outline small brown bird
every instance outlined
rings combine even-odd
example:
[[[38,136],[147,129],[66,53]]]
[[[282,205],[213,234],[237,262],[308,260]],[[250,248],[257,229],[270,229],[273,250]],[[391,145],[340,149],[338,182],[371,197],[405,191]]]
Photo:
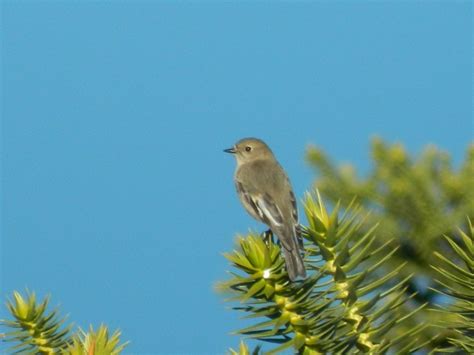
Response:
[[[236,188],[240,199],[247,212],[256,219],[266,224],[279,239],[282,247],[288,274],[291,281],[295,281],[298,276],[305,278],[306,272],[300,252],[298,224],[298,216],[296,200],[289,180],[285,172],[276,159],[270,149],[262,140],[254,138],[244,138],[239,141],[231,148],[223,151],[233,154],[236,158],[237,165],[234,177]]]

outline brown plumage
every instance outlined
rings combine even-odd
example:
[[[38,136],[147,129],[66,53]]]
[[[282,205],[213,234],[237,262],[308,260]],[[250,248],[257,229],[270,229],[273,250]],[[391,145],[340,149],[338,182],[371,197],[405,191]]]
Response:
[[[306,272],[300,252],[298,237],[298,217],[296,201],[288,178],[284,170],[277,161],[269,147],[261,140],[254,138],[245,138],[236,143],[234,147],[224,151],[234,154],[237,162],[237,166],[234,177],[236,188],[240,199],[247,212],[256,219],[267,225],[280,240],[290,280],[294,281],[298,277],[306,278]]]

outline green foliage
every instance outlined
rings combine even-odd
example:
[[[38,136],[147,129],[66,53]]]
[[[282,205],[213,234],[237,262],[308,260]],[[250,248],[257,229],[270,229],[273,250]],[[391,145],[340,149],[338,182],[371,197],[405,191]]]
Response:
[[[258,355],[260,351],[260,346],[256,346],[254,350],[251,353],[248,346],[242,341],[240,343],[239,349],[238,351],[231,349],[229,349],[229,354],[232,355],[250,355],[250,354],[254,355]]]
[[[102,324],[96,332],[91,325],[89,332],[87,333],[81,330],[73,337],[72,342],[64,353],[73,355],[94,354],[100,355],[103,354],[117,355],[121,353],[127,344],[128,343],[120,344],[120,331],[115,331],[112,336],[109,337],[108,328]]]
[[[53,354],[66,347],[68,343],[68,337],[72,326],[63,327],[65,320],[64,318],[59,318],[57,309],[47,312],[47,308],[49,301],[48,297],[43,300],[40,304],[36,304],[36,298],[35,293],[28,293],[25,298],[19,293],[15,291],[13,294],[14,301],[7,301],[7,307],[15,320],[2,320],[3,325],[13,329],[5,335],[5,340],[20,343],[12,348],[15,352],[22,353],[28,353]]]
[[[415,350],[421,345],[416,336],[423,329],[424,325],[407,328],[403,334],[392,335],[391,330],[395,324],[405,324],[406,319],[418,311],[417,307],[407,314],[399,314],[400,306],[410,302],[410,297],[405,296],[407,279],[400,281],[395,280],[403,265],[398,266],[382,277],[377,277],[375,271],[392,257],[394,251],[388,247],[389,243],[375,249],[371,247],[376,239],[373,228],[360,237],[360,229],[365,220],[360,207],[353,204],[343,212],[337,207],[329,214],[319,195],[317,200],[308,194],[305,204],[305,212],[310,226],[303,227],[306,254],[305,263],[310,275],[303,281],[291,283],[285,270],[279,246],[270,241],[267,246],[260,236],[252,235],[237,238],[237,249],[225,256],[239,272],[231,272],[232,278],[219,285],[219,289],[231,295],[230,302],[240,301],[233,308],[247,313],[247,318],[264,318],[264,320],[252,326],[242,329],[238,333],[248,337],[278,344],[270,352],[277,352],[291,348],[301,354],[310,354],[358,351],[376,354],[392,349],[402,352]]]
[[[469,354],[474,354],[474,229],[471,220],[468,220],[468,228],[467,232],[459,230],[461,240],[459,244],[455,242],[453,238],[449,237],[445,237],[450,246],[451,250],[457,255],[459,260],[463,261],[459,264],[455,263],[440,252],[434,252],[439,262],[437,265],[432,265],[432,267],[442,279],[436,278],[441,293],[448,297],[451,302],[448,307],[439,306],[436,311],[441,314],[440,328],[452,330],[452,336],[447,338],[448,346],[437,349],[439,351],[444,353],[449,352],[456,352],[462,350]],[[449,284],[441,280],[450,280]]]
[[[373,169],[365,179],[358,178],[354,167],[347,165],[336,168],[320,149],[313,147],[309,148],[307,155],[308,162],[317,170],[319,176],[315,184],[324,196],[334,202],[341,200],[347,205],[356,195],[364,209],[373,212],[368,224],[375,220],[380,224],[380,233],[384,239],[395,238],[406,244],[402,252],[409,255],[400,255],[405,259],[418,271],[422,268],[430,269],[428,262],[431,258],[431,250],[428,246],[438,245],[443,235],[451,232],[459,225],[465,221],[465,216],[474,216],[474,144],[468,147],[466,159],[458,171],[453,170],[449,156],[433,147],[428,147],[418,159],[410,158],[401,144],[388,145],[379,139],[375,139],[372,144]]]
[[[4,341],[18,343],[10,348],[11,353],[32,354],[60,354],[81,355],[85,354],[92,355],[120,354],[126,344],[119,344],[120,332],[116,331],[110,338],[107,327],[102,325],[96,332],[91,328],[87,334],[81,330],[74,334],[72,332],[72,325],[64,326],[65,318],[61,318],[57,309],[47,312],[49,297],[45,298],[41,303],[37,304],[35,293],[28,292],[24,298],[19,292],[13,291],[13,301],[7,301],[6,305],[13,318],[12,320],[0,320],[0,325],[10,330],[3,334]]]
[[[401,144],[390,145],[377,138],[372,141],[372,167],[365,177],[360,177],[354,167],[346,164],[338,167],[318,148],[310,147],[307,152],[307,160],[318,174],[315,184],[325,198],[335,204],[339,201],[345,206],[356,196],[363,212],[372,212],[361,229],[363,234],[375,224],[379,223],[378,236],[371,248],[376,249],[388,242],[390,248],[399,250],[377,271],[381,275],[385,275],[403,262],[407,265],[394,277],[399,281],[406,279],[410,275],[416,275],[408,282],[407,295],[416,293],[414,299],[418,304],[433,303],[436,297],[434,278],[437,274],[429,265],[437,266],[442,260],[433,257],[432,250],[441,250],[446,258],[458,263],[461,259],[448,245],[443,235],[453,235],[453,240],[460,240],[455,227],[464,225],[466,215],[474,219],[474,144],[470,145],[467,149],[466,157],[458,169],[453,168],[451,160],[448,154],[429,145],[418,158],[411,158]],[[425,309],[412,318],[413,325],[421,323],[434,323],[438,315]],[[435,334],[432,329],[427,328],[423,332],[425,340],[431,339]],[[443,280],[448,286],[452,280]],[[406,313],[411,310],[404,306]]]

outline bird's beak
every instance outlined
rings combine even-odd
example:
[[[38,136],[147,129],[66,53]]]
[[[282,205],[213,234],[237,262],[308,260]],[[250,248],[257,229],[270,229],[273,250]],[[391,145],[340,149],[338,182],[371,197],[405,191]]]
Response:
[[[235,154],[236,152],[236,151],[235,147],[231,147],[233,148],[225,149],[224,148],[224,152],[232,154]]]

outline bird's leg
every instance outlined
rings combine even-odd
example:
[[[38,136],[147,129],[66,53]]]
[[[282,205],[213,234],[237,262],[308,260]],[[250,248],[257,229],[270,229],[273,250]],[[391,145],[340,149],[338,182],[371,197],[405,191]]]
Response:
[[[272,245],[274,242],[273,237],[273,233],[270,228],[268,230],[262,233],[262,237],[264,241],[267,246],[271,243]]]

